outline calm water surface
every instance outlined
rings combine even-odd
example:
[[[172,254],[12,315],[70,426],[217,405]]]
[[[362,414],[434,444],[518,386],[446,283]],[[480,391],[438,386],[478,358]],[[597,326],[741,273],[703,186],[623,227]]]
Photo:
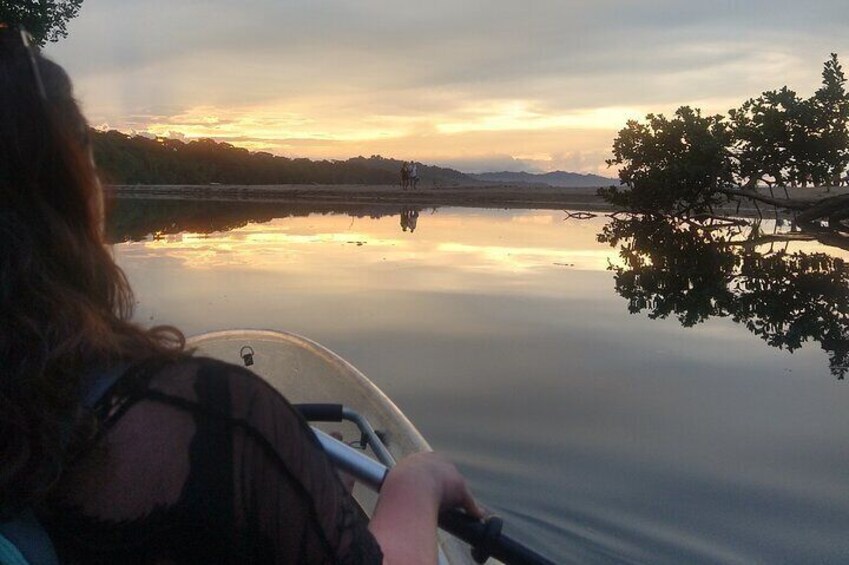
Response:
[[[639,234],[600,244],[597,238],[609,219],[565,220],[564,212],[457,209],[421,210],[311,214],[255,205],[246,213],[220,206],[221,219],[212,220],[208,209],[176,204],[120,203],[115,237],[137,239],[116,245],[116,256],[136,289],[140,321],[175,324],[189,334],[234,327],[281,328],[315,339],[350,360],[392,398],[437,449],[446,453],[464,470],[479,498],[505,517],[513,533],[562,562],[849,563],[849,382],[839,379],[846,350],[845,278],[834,275],[849,253],[810,242],[785,244],[727,248],[700,263],[688,240],[665,237],[666,255],[640,255]],[[623,245],[639,257],[631,263],[619,256]],[[779,283],[767,289],[759,276]],[[799,320],[801,310],[813,312],[809,320]],[[660,237],[652,226],[648,243]],[[767,274],[752,274],[752,264]]]

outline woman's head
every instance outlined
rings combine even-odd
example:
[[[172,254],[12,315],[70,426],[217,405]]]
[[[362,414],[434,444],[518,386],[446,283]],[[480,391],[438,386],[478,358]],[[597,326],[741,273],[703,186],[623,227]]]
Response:
[[[71,83],[63,69],[30,49],[18,30],[0,26],[0,236],[0,462],[0,510],[23,505],[44,492],[60,473],[63,451],[61,431],[79,405],[80,374],[88,367],[108,364],[118,359],[137,358],[168,349],[169,339],[162,332],[145,333],[129,322],[134,301],[126,280],[104,246],[102,230],[102,197],[88,143],[88,127],[73,97]]]
[[[5,201],[17,206],[21,201],[56,208],[65,216],[78,223],[85,221],[97,226],[99,210],[95,207],[100,198],[94,168],[89,158],[88,127],[73,97],[71,82],[61,67],[44,58],[26,43],[26,34],[14,28],[0,27],[0,92],[3,102],[0,108],[0,193]],[[33,214],[47,211],[30,205]],[[18,210],[26,210],[26,206],[20,206]]]

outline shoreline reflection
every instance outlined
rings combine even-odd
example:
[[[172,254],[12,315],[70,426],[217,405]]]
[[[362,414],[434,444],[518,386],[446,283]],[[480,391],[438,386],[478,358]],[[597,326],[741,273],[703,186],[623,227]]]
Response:
[[[402,231],[415,231],[420,212],[426,208],[421,206],[371,203],[337,204],[330,203],[230,201],[129,198],[114,198],[107,225],[107,241],[114,243],[142,240],[150,236],[157,238],[187,232],[202,234],[235,230],[246,226],[251,223],[265,223],[275,219],[294,217],[305,217],[316,214],[325,215],[346,215],[353,219],[362,218],[378,219],[389,216],[400,216]]]

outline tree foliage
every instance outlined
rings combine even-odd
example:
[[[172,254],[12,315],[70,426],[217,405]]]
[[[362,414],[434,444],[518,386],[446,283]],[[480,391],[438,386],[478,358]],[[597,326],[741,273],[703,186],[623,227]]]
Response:
[[[761,182],[781,186],[799,186],[836,184],[849,165],[849,95],[845,90],[846,79],[836,54],[831,54],[830,59],[824,64],[822,85],[811,98],[803,99],[786,87],[779,90],[765,92],[760,96],[744,102],[742,106],[729,112],[734,140],[733,152],[737,163],[737,174],[739,183],[752,187]]]
[[[78,15],[83,0],[0,0],[0,22],[25,27],[37,43],[42,46],[48,41],[54,42],[61,38],[67,37],[67,22]]]
[[[736,175],[750,188],[762,181],[784,185],[788,179],[796,179],[802,174],[800,170],[801,164],[798,157],[805,144],[805,122],[810,120],[810,113],[796,93],[785,87],[780,90],[765,92],[758,98],[747,100],[740,108],[730,110],[729,115],[734,138],[734,154],[737,161]]]
[[[620,166],[620,181],[628,190],[620,190],[614,187],[603,189],[602,194],[612,203],[632,210],[669,212],[702,211],[725,198],[716,189],[732,183],[732,168],[728,148],[731,139],[729,129],[721,116],[702,116],[700,110],[684,106],[677,110],[674,117],[670,119],[662,115],[648,114],[646,124],[631,120],[619,133],[613,145],[614,158],[607,161],[608,165]]]
[[[735,185],[753,188],[761,184],[773,186],[826,186],[839,183],[849,167],[849,94],[846,90],[846,79],[836,54],[832,54],[823,67],[821,87],[807,100],[787,87],[765,92],[729,112],[727,119],[721,116],[702,117],[699,109],[681,107],[671,120],[659,115],[648,114],[645,123],[630,120],[614,141],[613,158],[607,161],[609,166],[618,166],[622,188],[605,189],[601,194],[611,203],[634,211],[672,213],[702,211],[718,201],[717,189]]]
[[[824,64],[822,86],[808,102],[811,107],[812,121],[811,130],[816,140],[814,146],[816,150],[811,161],[819,167],[813,171],[814,178],[821,178],[823,182],[831,182],[846,171],[849,166],[849,94],[846,90],[846,79],[836,54],[832,53],[830,59]]]

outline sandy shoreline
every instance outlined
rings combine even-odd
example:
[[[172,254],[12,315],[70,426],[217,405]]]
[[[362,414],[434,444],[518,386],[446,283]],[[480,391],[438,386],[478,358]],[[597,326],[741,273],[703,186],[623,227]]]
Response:
[[[253,201],[282,202],[312,202],[326,204],[395,204],[417,206],[447,206],[551,209],[578,208],[605,210],[609,207],[596,195],[597,187],[579,188],[524,187],[510,186],[467,186],[433,187],[403,190],[394,185],[132,185],[119,185],[112,187],[118,197],[159,198],[186,200]]]
[[[394,204],[416,206],[448,206],[490,208],[562,209],[594,211],[613,211],[612,207],[597,196],[598,187],[563,188],[555,187],[495,185],[483,186],[421,187],[415,190],[404,190],[392,185],[117,185],[109,187],[119,198],[148,198],[182,200],[280,202],[291,202],[333,204]],[[799,188],[787,189],[792,199],[813,199],[849,193],[849,187],[840,187],[829,190],[822,188]],[[740,212],[756,212],[756,208],[749,202],[743,202]],[[775,197],[784,197],[784,190],[775,189]],[[761,209],[772,210],[771,206],[762,204]],[[761,189],[762,194],[769,195],[768,190]]]

